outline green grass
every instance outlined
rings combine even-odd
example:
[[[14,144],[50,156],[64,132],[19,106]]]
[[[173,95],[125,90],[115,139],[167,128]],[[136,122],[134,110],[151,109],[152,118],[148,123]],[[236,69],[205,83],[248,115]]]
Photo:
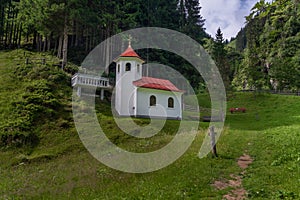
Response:
[[[300,198],[299,188],[300,180],[300,136],[299,132],[300,128],[299,124],[300,110],[300,97],[294,96],[283,96],[267,94],[236,94],[233,100],[229,102],[229,107],[246,107],[248,111],[244,114],[239,113],[233,114],[228,113],[227,118],[227,124],[232,131],[247,132],[251,132],[251,139],[248,146],[248,151],[254,159],[254,162],[247,171],[243,184],[248,191],[249,198],[258,199],[296,199]]]
[[[204,137],[207,132],[208,123],[201,122],[197,137],[187,152],[177,161],[165,168],[154,172],[143,174],[134,174],[117,171],[105,166],[92,157],[80,141],[72,120],[71,105],[71,87],[62,81],[53,81],[45,78],[34,78],[34,80],[47,80],[51,88],[57,88],[53,94],[60,106],[52,112],[57,113],[51,117],[47,115],[41,115],[41,123],[35,121],[32,126],[33,133],[39,136],[39,142],[36,146],[10,147],[0,146],[0,199],[221,199],[230,189],[222,191],[215,190],[211,185],[216,179],[229,179],[231,174],[239,175],[242,171],[236,163],[238,157],[245,153],[249,154],[255,159],[243,176],[243,186],[248,192],[248,199],[299,199],[300,171],[300,136],[299,132],[300,108],[300,97],[292,96],[283,96],[266,94],[236,93],[230,95],[227,107],[243,107],[247,108],[247,113],[227,113],[226,126],[217,144],[219,158],[213,158],[210,154],[202,159],[197,158]],[[107,136],[116,144],[131,151],[142,152],[152,151],[160,148],[168,143],[176,132],[179,121],[169,120],[157,136],[147,139],[138,139],[123,133],[115,124],[111,116],[110,103],[97,101],[98,118]],[[22,96],[25,88],[31,85],[27,74],[23,80],[26,84],[15,78],[14,71],[23,64],[16,59],[24,55],[21,50],[11,52],[0,52],[0,114],[1,126],[20,117],[14,113],[13,102],[23,100]],[[210,108],[209,95],[198,95],[200,107]],[[42,66],[34,66],[29,71],[33,74],[43,74],[46,69]],[[133,119],[136,124],[145,126],[149,123],[149,119]],[[50,74],[57,73],[67,76],[58,69],[50,69]],[[41,56],[30,52],[34,57]],[[123,118],[124,122],[131,119]]]

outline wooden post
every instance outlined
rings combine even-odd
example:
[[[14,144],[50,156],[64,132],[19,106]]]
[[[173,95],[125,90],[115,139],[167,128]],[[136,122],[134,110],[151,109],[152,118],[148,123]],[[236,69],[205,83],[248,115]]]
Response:
[[[77,90],[77,96],[80,97],[81,97],[81,87],[78,87]]]
[[[102,100],[104,100],[104,89],[101,89],[101,93],[100,98]]]
[[[218,157],[217,152],[215,138],[215,134],[216,134],[214,130],[214,126],[211,126],[209,129],[209,133],[211,140],[212,152],[213,156]]]

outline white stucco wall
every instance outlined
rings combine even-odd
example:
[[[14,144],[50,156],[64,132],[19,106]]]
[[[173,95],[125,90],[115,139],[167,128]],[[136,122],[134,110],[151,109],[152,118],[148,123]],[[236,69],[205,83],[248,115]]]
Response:
[[[135,109],[136,101],[136,91],[135,93],[136,88],[133,84],[133,81],[138,80],[142,77],[142,63],[139,59],[131,58],[120,58],[116,64],[117,69],[116,70],[116,78],[115,99],[115,108],[119,115],[124,116],[136,115],[136,107]],[[125,70],[126,66],[126,62],[131,64],[131,68],[130,72]],[[140,65],[140,69],[138,73],[137,68],[138,63]],[[120,65],[120,70],[118,73],[118,65]]]
[[[144,88],[137,88],[137,92],[136,99],[137,104],[136,115],[139,116],[150,116],[159,117],[178,118],[182,119],[182,93],[180,92],[173,92],[169,91],[159,90]],[[150,106],[150,96],[153,95],[156,97],[156,106]],[[171,96],[174,100],[174,108],[168,108],[168,100]]]

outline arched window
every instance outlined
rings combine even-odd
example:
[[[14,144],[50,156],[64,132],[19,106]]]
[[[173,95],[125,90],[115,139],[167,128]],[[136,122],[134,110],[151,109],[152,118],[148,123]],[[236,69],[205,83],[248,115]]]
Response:
[[[131,64],[130,63],[126,63],[125,67],[125,71],[130,71],[131,69]]]
[[[169,97],[168,100],[168,107],[170,108],[174,108],[174,99],[171,97]]]
[[[119,74],[120,70],[120,64],[118,64],[117,67],[117,71]]]
[[[140,71],[140,66],[141,65],[137,64],[137,70],[138,74]]]
[[[153,95],[151,95],[150,98],[150,106],[156,106],[156,97]]]

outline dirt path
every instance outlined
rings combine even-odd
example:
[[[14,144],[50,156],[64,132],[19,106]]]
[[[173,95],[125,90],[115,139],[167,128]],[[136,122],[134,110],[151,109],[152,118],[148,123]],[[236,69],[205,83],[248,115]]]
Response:
[[[229,187],[233,188],[229,193],[223,196],[223,200],[241,200],[246,199],[246,191],[242,186],[242,175],[245,174],[245,170],[248,166],[250,164],[254,161],[253,160],[249,155],[245,154],[244,153],[237,161],[238,166],[243,169],[241,175],[237,175],[232,174],[229,176],[233,179],[228,180],[226,179],[222,180],[218,180],[214,182],[213,187],[214,187],[219,190],[223,190]]]

